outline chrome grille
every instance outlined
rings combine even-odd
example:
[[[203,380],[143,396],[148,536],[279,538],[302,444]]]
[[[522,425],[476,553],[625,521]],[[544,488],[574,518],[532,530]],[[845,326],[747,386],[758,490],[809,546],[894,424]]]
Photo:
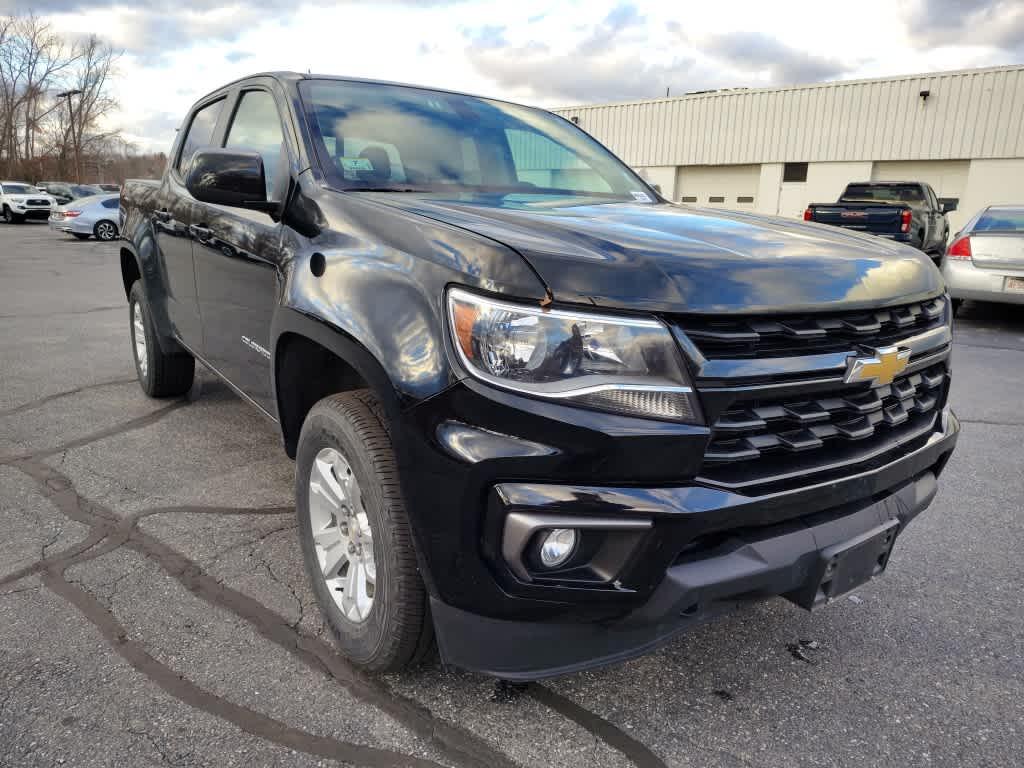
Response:
[[[773,453],[797,453],[824,449],[832,441],[865,441],[885,430],[912,429],[933,420],[947,380],[945,363],[938,363],[918,372],[898,378],[891,384],[866,390],[847,387],[833,392],[818,393],[809,398],[766,400],[740,403],[721,414],[713,426],[713,437],[705,453],[705,467],[759,459]]]
[[[762,316],[721,318],[685,317],[675,322],[702,354],[708,359],[798,355],[849,349],[854,345],[887,346],[901,339],[939,326],[946,322],[947,300],[942,296],[926,301],[877,310],[793,316]]]

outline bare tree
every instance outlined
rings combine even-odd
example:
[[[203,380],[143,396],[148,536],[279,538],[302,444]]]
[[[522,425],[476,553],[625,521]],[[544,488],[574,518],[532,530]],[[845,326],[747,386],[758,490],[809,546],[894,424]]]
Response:
[[[46,102],[47,89],[78,60],[81,53],[72,49],[52,30],[51,26],[34,15],[30,14],[25,16],[10,16],[0,19],[0,155],[8,175],[20,170],[23,162],[30,163],[35,157],[41,117],[47,112],[39,112]]]
[[[108,120],[117,106],[110,87],[119,53],[94,35],[74,44],[67,43],[44,21],[32,14],[0,17],[0,175],[40,179],[46,173],[82,181],[86,171],[102,175],[108,160],[127,154],[118,131],[108,126]]]
[[[110,46],[92,35],[77,47],[78,57],[69,83],[70,90],[79,92],[69,99],[68,119],[66,135],[70,140],[69,148],[74,161],[74,174],[76,182],[82,180],[82,159],[85,154],[96,154],[111,144],[117,136],[117,131],[100,131],[100,125],[117,106],[117,102],[109,93],[110,78],[118,55]]]

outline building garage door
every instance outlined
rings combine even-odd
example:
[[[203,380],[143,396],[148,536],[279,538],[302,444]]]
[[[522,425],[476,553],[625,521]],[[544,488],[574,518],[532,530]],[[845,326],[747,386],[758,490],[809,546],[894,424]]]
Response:
[[[679,168],[676,187],[678,200],[700,206],[732,209],[751,210],[755,208],[760,175],[760,165],[724,165],[722,166],[686,166]]]

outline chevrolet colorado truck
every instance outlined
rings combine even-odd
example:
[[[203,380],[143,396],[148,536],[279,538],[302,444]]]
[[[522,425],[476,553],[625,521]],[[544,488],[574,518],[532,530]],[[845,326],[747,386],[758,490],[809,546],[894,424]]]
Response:
[[[779,595],[811,610],[881,574],[907,525],[930,504],[960,427],[948,406],[951,306],[939,270],[917,249],[855,233],[758,215],[675,207],[573,123],[538,109],[440,90],[333,77],[273,72],[235,81],[198,100],[183,122],[161,181],[129,181],[122,190],[121,275],[128,302],[131,346],[140,385],[150,397],[176,396],[190,389],[197,360],[276,424],[295,467],[295,497],[302,551],[312,588],[344,654],[367,670],[396,670],[418,660],[436,644],[445,662],[505,679],[528,680],[594,667],[642,654],[695,625],[743,604]]]
[[[939,264],[944,253],[949,233],[947,214],[957,209],[956,199],[948,198],[937,198],[930,185],[918,182],[896,182],[874,181],[849,184],[836,203],[811,203],[804,212],[804,220],[836,226],[863,232],[910,245],[928,254],[935,263]]]

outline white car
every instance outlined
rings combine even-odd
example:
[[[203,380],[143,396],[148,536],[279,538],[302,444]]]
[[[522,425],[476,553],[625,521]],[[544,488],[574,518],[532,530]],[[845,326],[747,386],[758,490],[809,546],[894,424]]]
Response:
[[[51,211],[57,207],[56,199],[50,195],[39,191],[37,187],[23,182],[0,181],[0,213],[6,223],[11,224],[21,223],[28,219],[45,220],[49,218]]]
[[[965,299],[1005,303],[1024,304],[1024,205],[993,205],[981,211],[957,234],[947,250],[942,263],[942,271],[951,295],[955,312]]]
[[[79,239],[88,239],[91,235],[102,241],[111,241],[117,239],[119,231],[119,194],[103,194],[78,199],[56,208],[49,217],[49,225],[52,230],[68,233]]]

